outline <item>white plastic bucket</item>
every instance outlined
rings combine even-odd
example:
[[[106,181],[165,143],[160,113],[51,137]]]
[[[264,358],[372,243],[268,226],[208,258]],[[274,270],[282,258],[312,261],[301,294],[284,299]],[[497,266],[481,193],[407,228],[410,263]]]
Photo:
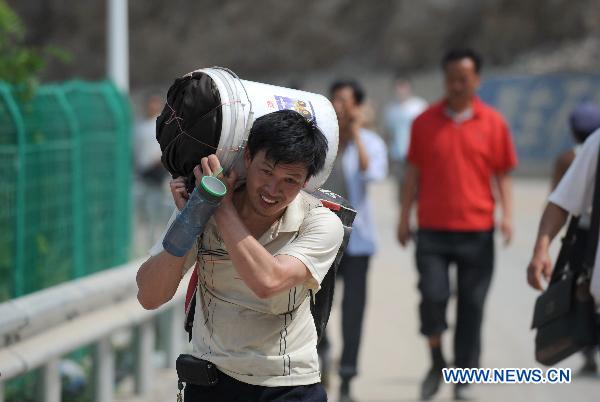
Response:
[[[284,109],[295,110],[302,114],[309,119],[314,120],[328,141],[328,150],[323,170],[311,179],[307,186],[307,191],[312,191],[320,187],[330,174],[337,153],[339,137],[339,131],[337,117],[332,105],[328,99],[318,94],[239,79],[234,73],[229,70],[218,67],[196,70],[208,75],[216,84],[222,103],[222,125],[217,154],[225,170],[234,168],[241,177],[245,177],[245,171],[243,163],[243,153],[250,129],[257,118],[269,113]]]

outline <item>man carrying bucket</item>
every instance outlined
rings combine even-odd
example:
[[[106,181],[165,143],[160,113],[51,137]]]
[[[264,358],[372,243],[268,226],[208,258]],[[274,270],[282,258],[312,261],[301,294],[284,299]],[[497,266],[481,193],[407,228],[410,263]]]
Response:
[[[151,251],[152,256],[140,268],[137,276],[139,301],[146,309],[155,309],[172,298],[184,273],[196,260],[199,277],[198,296],[192,338],[196,366],[192,370],[202,385],[187,383],[185,390],[185,401],[250,401],[327,401],[327,396],[321,384],[316,346],[317,337],[310,309],[309,290],[316,291],[332,263],[342,242],[343,232],[342,224],[334,213],[320,206],[320,202],[302,191],[309,179],[323,169],[328,146],[326,139],[317,126],[294,111],[282,110],[258,118],[252,127],[244,155],[244,161],[247,173],[245,182],[235,188],[236,175],[232,172],[224,179],[229,190],[194,247],[183,257],[176,257],[163,250],[161,240]],[[210,175],[222,169],[218,158],[212,155],[203,159],[194,171],[197,181],[204,175]],[[171,187],[178,208],[183,208],[188,197],[183,180],[175,179]]]

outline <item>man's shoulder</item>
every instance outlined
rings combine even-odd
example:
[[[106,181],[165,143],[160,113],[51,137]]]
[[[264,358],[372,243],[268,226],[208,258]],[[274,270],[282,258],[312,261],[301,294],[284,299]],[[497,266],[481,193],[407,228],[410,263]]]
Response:
[[[416,117],[414,121],[413,125],[425,124],[433,119],[437,119],[443,116],[443,107],[444,101],[440,100],[426,107],[424,111]]]
[[[584,142],[576,154],[575,158],[570,168],[570,169],[583,171],[591,166],[595,171],[599,152],[600,154],[600,129],[598,129],[590,135]]]
[[[360,134],[364,142],[375,143],[383,143],[384,145],[384,142],[380,135],[374,131],[366,128],[361,128],[360,130]]]
[[[308,212],[313,209],[318,207],[322,207],[322,204],[318,198],[312,194],[306,191],[302,190],[297,196],[297,200],[301,207],[304,212]]]
[[[590,134],[583,144],[581,148],[582,149],[587,149],[592,148],[596,150],[597,152],[600,145],[600,128]]]
[[[154,131],[156,124],[155,120],[153,119],[143,119],[145,120],[140,120],[136,122],[135,127],[137,131],[142,131],[142,132],[147,134],[149,130],[150,131]]]
[[[319,198],[311,193],[305,191],[301,191],[298,196],[300,205],[304,212],[305,218],[308,216],[318,215],[322,214],[327,215],[331,214],[335,216],[335,214],[329,208],[325,207]]]
[[[339,217],[331,210],[323,205],[320,199],[310,193],[303,191],[301,191],[299,195],[300,199],[299,201],[304,213],[304,222],[313,221],[321,222],[326,225],[333,224],[337,225],[337,223],[341,224]]]
[[[407,106],[412,109],[419,109],[423,111],[428,107],[428,102],[424,99],[420,97],[414,96],[407,101]]]
[[[505,119],[500,111],[493,106],[489,104],[478,98],[476,102],[478,112],[484,116],[501,122],[505,122]]]

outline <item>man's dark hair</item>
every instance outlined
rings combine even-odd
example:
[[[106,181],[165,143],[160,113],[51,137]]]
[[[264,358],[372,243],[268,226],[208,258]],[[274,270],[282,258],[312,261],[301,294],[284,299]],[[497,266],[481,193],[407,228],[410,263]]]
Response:
[[[292,110],[283,110],[271,113],[258,118],[252,126],[248,139],[247,148],[252,159],[259,151],[264,150],[266,158],[276,164],[288,164],[301,163],[305,164],[308,170],[308,178],[314,176],[324,167],[328,146],[327,140],[325,136],[314,122],[308,120],[299,113]]]
[[[405,82],[411,84],[412,79],[411,78],[411,77],[406,71],[402,70],[397,70],[394,74],[394,78],[393,78],[395,82]]]
[[[468,48],[463,48],[461,49],[453,49],[447,52],[443,58],[441,64],[443,70],[445,70],[448,64],[467,58],[472,60],[475,66],[475,70],[477,74],[479,74],[482,66],[482,59],[480,55],[472,49]]]
[[[341,89],[348,87],[352,89],[354,99],[357,105],[361,105],[364,100],[366,95],[364,90],[360,84],[356,81],[351,79],[347,79],[343,80],[338,80],[333,83],[330,87],[329,93],[331,98],[335,92]]]

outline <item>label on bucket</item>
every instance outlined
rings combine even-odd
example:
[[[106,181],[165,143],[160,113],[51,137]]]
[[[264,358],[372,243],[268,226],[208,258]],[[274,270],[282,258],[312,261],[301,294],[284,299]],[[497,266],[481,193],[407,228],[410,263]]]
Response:
[[[304,116],[308,120],[312,121],[317,125],[316,117],[312,103],[309,101],[300,100],[284,96],[274,95],[275,102],[271,101],[272,100],[267,101],[267,105],[270,109],[283,110],[294,110]]]

